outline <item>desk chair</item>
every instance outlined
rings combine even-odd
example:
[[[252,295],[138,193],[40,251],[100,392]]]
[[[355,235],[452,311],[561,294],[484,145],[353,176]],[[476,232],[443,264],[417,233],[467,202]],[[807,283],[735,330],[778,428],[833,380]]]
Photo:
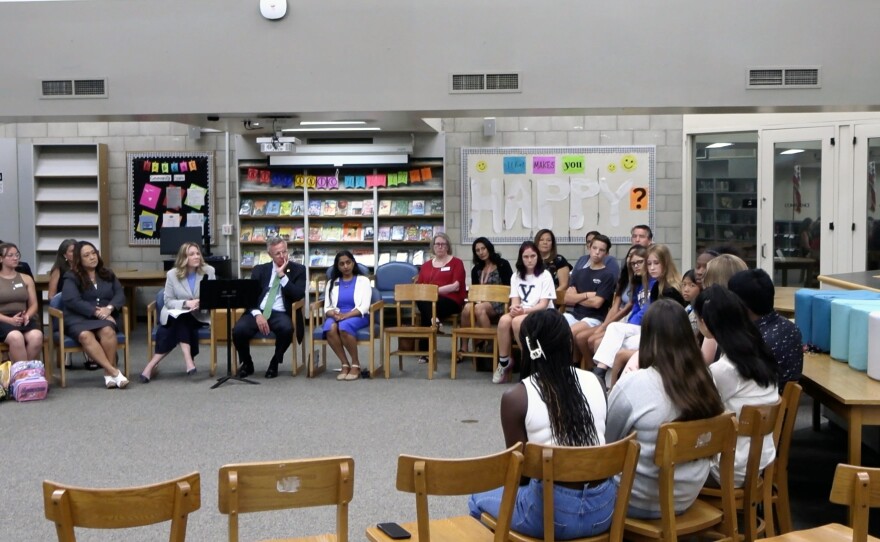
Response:
[[[508,540],[511,519],[523,462],[522,445],[518,443],[505,451],[487,456],[468,459],[436,459],[403,455],[398,457],[397,482],[397,490],[416,494],[417,521],[404,524],[401,526],[412,534],[414,542],[430,542],[432,535],[435,541],[504,542]],[[464,495],[491,490],[499,487],[504,488],[496,529],[494,533],[470,515],[434,520],[429,520],[428,495]],[[376,527],[371,527],[366,530],[367,539],[372,542],[391,542],[390,538]]]
[[[733,413],[727,412],[709,419],[666,423],[659,428],[654,461],[659,468],[659,496],[662,518],[655,520],[627,518],[625,524],[625,539],[634,542],[647,541],[677,542],[679,536],[721,531],[719,540],[734,542],[738,540],[733,491],[733,470],[736,436],[736,423]],[[676,516],[674,506],[674,465],[700,459],[709,459],[721,453],[721,510],[697,498],[688,510]]]
[[[411,284],[415,276],[418,275],[418,268],[414,265],[404,262],[390,262],[376,267],[375,282],[375,286],[379,291],[381,296],[381,300],[390,306],[394,303],[394,289],[397,284]]]
[[[154,351],[157,332],[160,324],[158,316],[161,312],[164,305],[164,288],[157,292],[155,300],[149,303],[147,307],[147,328],[148,360],[152,358]],[[210,347],[210,376],[215,376],[216,370],[216,340],[214,330],[214,326],[202,326],[198,331],[199,344],[208,344]]]
[[[50,300],[49,315],[49,328],[50,357],[54,358],[56,365],[60,370],[59,381],[62,388],[66,387],[66,368],[64,362],[68,353],[85,351],[77,340],[64,334],[64,320],[62,294],[58,293]],[[117,331],[117,355],[119,348],[123,350],[124,375],[128,378],[129,374],[129,341],[130,327],[128,306],[122,308],[121,314],[122,320],[122,329]],[[47,368],[47,374],[51,372]]]
[[[741,531],[746,542],[754,542],[760,534],[772,537],[775,533],[772,511],[772,485],[775,469],[775,458],[762,471],[760,464],[765,438],[772,435],[782,410],[782,398],[773,403],[765,405],[747,405],[742,408],[738,422],[737,434],[741,437],[748,437],[750,442],[744,482],[742,488],[734,488],[734,498],[737,511],[741,511],[743,518],[743,527]],[[700,494],[702,499],[716,506],[720,506],[721,489],[704,487]],[[763,506],[764,518],[758,518],[758,504]]]
[[[416,307],[417,302],[430,302],[432,311],[431,322],[436,322],[436,306],[438,298],[438,286],[434,285],[414,284],[396,284],[394,296],[397,326],[386,327],[384,331],[384,349],[385,355],[384,366],[386,379],[390,378],[390,357],[397,354],[399,362],[399,370],[403,370],[402,362],[403,356],[428,356],[428,378],[433,380],[433,372],[436,367],[436,348],[437,330],[436,326],[421,326],[418,311]],[[419,351],[416,343],[420,339],[428,339],[428,351]],[[410,325],[402,325],[403,320],[402,315],[405,308],[409,309]],[[401,348],[401,340],[413,341],[412,349]],[[398,338],[398,349],[391,351],[391,338]]]
[[[59,542],[76,542],[74,528],[113,529],[138,527],[171,521],[170,542],[181,542],[185,540],[188,515],[200,508],[200,477],[198,471],[187,475],[153,485],[114,489],[93,489],[68,486],[49,481],[43,481],[43,494],[45,517],[55,523]]]
[[[472,285],[468,293],[468,299],[466,305],[470,305],[470,322],[463,322],[462,326],[453,329],[452,338],[453,349],[457,349],[461,340],[470,341],[474,344],[479,340],[490,341],[492,345],[492,352],[464,351],[458,351],[455,357],[471,357],[474,363],[474,367],[476,371],[476,358],[490,358],[493,365],[493,373],[497,366],[498,354],[497,327],[493,326],[488,328],[477,327],[474,312],[474,306],[479,303],[486,302],[492,302],[503,303],[505,313],[509,305],[510,287],[503,285]],[[457,360],[453,359],[450,378],[455,380]]]
[[[635,432],[620,441],[602,446],[582,447],[565,447],[543,446],[527,442],[525,449],[522,475],[534,479],[541,479],[543,483],[543,502],[544,542],[554,542],[554,494],[553,487],[555,482],[578,482],[601,481],[620,473],[620,482],[612,518],[611,527],[608,532],[591,537],[572,539],[572,542],[622,542],[625,519],[639,455],[639,445],[635,440]],[[510,542],[541,542],[535,538],[511,531],[509,537]],[[491,529],[495,531],[496,519],[487,513],[482,513],[481,521]]]
[[[827,524],[816,528],[792,532],[763,540],[769,542],[863,542],[872,541],[876,542],[880,539],[868,536],[868,521],[869,509],[880,506],[880,469],[842,464],[837,465],[829,499],[833,503],[849,506],[852,519],[852,528],[837,524]]]
[[[792,436],[797,416],[802,387],[795,382],[788,382],[783,390],[782,401],[782,406],[774,433],[774,443],[777,455],[772,487],[772,500],[775,513],[775,525],[780,533],[787,533],[793,529],[791,516],[788,486],[788,465],[791,449]]]
[[[294,460],[279,462],[267,462],[232,464],[221,467],[219,474],[218,503],[220,512],[229,516],[229,542],[239,542],[239,514],[317,506],[336,505],[336,534],[302,538],[285,538],[284,541],[314,542],[329,541],[348,542],[348,505],[353,496],[354,462],[351,457],[330,457],[326,458]]]

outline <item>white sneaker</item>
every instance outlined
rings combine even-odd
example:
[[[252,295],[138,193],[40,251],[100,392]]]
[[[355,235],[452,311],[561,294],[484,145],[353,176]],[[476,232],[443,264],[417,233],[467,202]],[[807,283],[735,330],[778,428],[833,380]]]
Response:
[[[509,379],[509,375],[511,368],[512,364],[509,360],[507,366],[503,366],[499,363],[493,375],[492,382],[495,384],[501,384],[507,382]]]
[[[105,381],[105,385],[107,389],[113,389],[117,387],[117,384],[115,379],[111,376],[105,375],[104,377]]]
[[[113,378],[115,385],[120,389],[124,389],[128,385],[129,381],[120,370],[117,376]]]

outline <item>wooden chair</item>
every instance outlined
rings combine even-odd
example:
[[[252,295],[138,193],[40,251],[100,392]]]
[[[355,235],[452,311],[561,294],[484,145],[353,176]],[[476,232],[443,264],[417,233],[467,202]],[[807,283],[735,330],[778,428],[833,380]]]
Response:
[[[151,359],[154,352],[156,336],[160,324],[158,316],[161,312],[164,302],[164,288],[157,292],[155,300],[149,303],[147,307],[147,336],[148,354],[147,359]],[[216,351],[215,327],[210,325],[201,327],[198,331],[199,344],[207,344],[210,348],[210,376],[215,376],[217,359]]]
[[[49,333],[50,355],[54,360],[59,370],[58,380],[62,388],[66,387],[66,370],[64,362],[68,353],[79,352],[85,352],[77,340],[64,334],[64,324],[63,303],[60,292],[50,300],[49,313]],[[123,368],[124,374],[128,379],[129,373],[129,341],[130,327],[128,306],[122,308],[121,315],[122,320],[121,325],[122,329],[117,331],[117,351],[123,349]],[[120,322],[116,322],[119,328]]]
[[[562,447],[544,446],[526,443],[522,475],[531,478],[541,479],[543,483],[543,511],[544,533],[543,539],[535,539],[511,530],[509,540],[513,542],[554,542],[554,497],[553,486],[555,482],[576,482],[599,481],[621,474],[617,498],[615,503],[610,530],[606,533],[590,537],[574,539],[574,542],[622,542],[624,524],[639,455],[639,445],[635,440],[635,432],[623,439],[609,445],[588,447]],[[491,529],[495,529],[496,519],[484,512],[480,520]]]
[[[382,337],[384,332],[384,304],[378,289],[373,286],[369,316],[370,322],[368,326],[358,330],[356,338],[358,345],[368,344],[369,360],[369,371],[371,377],[375,376],[379,371],[384,369],[384,357]],[[314,377],[326,370],[327,364],[327,341],[323,337],[324,311],[324,301],[315,301],[310,305],[309,318],[309,328],[312,334],[312,340],[308,360],[308,377]],[[375,345],[378,341],[380,352],[379,358],[380,364],[376,367],[375,352]],[[316,349],[319,345],[322,349],[320,357],[316,360]]]
[[[733,542],[737,540],[737,526],[734,505],[733,469],[736,435],[736,423],[733,413],[727,412],[709,419],[661,424],[658,434],[654,463],[659,467],[659,496],[662,518],[655,520],[627,518],[625,524],[625,539],[631,541],[658,540],[666,542],[676,542],[679,536],[692,535],[720,530],[721,541]],[[674,465],[700,459],[709,459],[721,453],[721,510],[697,498],[688,510],[676,516],[674,506]]]
[[[68,486],[49,481],[43,481],[43,494],[45,517],[55,523],[59,542],[76,542],[74,528],[113,529],[138,527],[171,521],[170,542],[181,542],[185,541],[188,515],[200,508],[200,476],[198,471],[178,478],[152,485],[114,489],[93,489]]]
[[[42,348],[42,352],[45,371],[45,376],[48,381],[52,381],[52,364],[50,363],[49,340],[48,336],[44,335]],[[4,361],[9,359],[9,347],[5,342],[0,342],[0,362]]]
[[[348,542],[348,505],[353,496],[354,470],[354,460],[350,457],[328,457],[275,462],[260,462],[224,465],[219,472],[219,511],[229,516],[229,542],[239,542],[239,514],[318,506],[337,505],[336,534],[299,538],[285,538],[286,541],[313,542],[329,541]]]
[[[492,342],[492,352],[464,351],[458,351],[457,356],[470,357],[474,360],[474,367],[476,371],[476,358],[491,358],[493,365],[493,372],[496,368],[498,356],[497,328],[493,326],[489,328],[477,327],[474,312],[474,306],[479,303],[486,302],[492,302],[503,303],[505,313],[509,304],[510,287],[502,285],[473,285],[468,292],[468,299],[466,305],[470,306],[470,321],[462,323],[463,327],[453,328],[452,339],[453,348],[457,349],[461,340],[470,341],[474,343],[479,340]],[[453,359],[451,370],[451,379],[456,379],[456,359]]]
[[[433,372],[436,367],[436,350],[437,330],[435,326],[420,326],[419,313],[416,307],[416,302],[422,301],[431,303],[431,322],[436,321],[436,306],[438,298],[438,289],[437,285],[413,284],[396,284],[394,293],[397,326],[385,327],[384,334],[384,348],[385,356],[384,365],[385,379],[390,378],[390,359],[392,355],[398,356],[399,370],[403,370],[403,356],[428,356],[428,378],[433,380]],[[414,341],[412,350],[400,349],[400,341],[405,339]],[[418,350],[417,339],[427,339],[429,347],[426,351]],[[404,308],[409,310],[410,325],[401,325],[403,321],[402,316]],[[398,338],[398,349],[391,351],[391,338]]]
[[[291,366],[292,376],[296,376],[305,368],[307,361],[306,347],[307,337],[306,334],[302,343],[297,346],[297,324],[295,316],[297,310],[302,310],[306,304],[304,299],[291,304],[291,321],[293,328],[293,341],[289,349],[291,353]],[[239,367],[237,355],[232,339],[227,336],[226,309],[212,311],[210,327],[214,330],[215,342],[225,342],[228,348],[232,348],[233,357],[232,362],[233,374],[237,374]],[[260,346],[275,346],[275,335],[270,331],[268,336],[255,335],[251,340],[249,344]],[[244,309],[234,309],[232,315],[235,322],[244,314]],[[303,362],[299,364],[298,348],[302,357]]]
[[[511,519],[521,472],[523,459],[521,443],[516,444],[505,451],[488,456],[466,459],[436,459],[402,455],[398,459],[397,480],[396,487],[400,491],[416,494],[417,522],[403,523],[402,527],[412,533],[412,542],[428,542],[432,539],[442,542],[462,541],[475,542],[487,541],[504,542],[508,540]],[[504,488],[495,534],[470,515],[436,520],[429,520],[427,495],[464,495],[491,490],[500,487]],[[390,538],[376,527],[366,529],[366,538],[372,542],[391,542]]]
[[[876,542],[880,539],[868,536],[869,509],[880,506],[880,469],[843,464],[839,464],[836,469],[829,499],[833,503],[849,506],[852,519],[852,528],[837,524],[828,524],[811,529],[794,531],[764,540],[770,542],[861,542],[872,541]]]
[[[765,437],[772,436],[782,409],[782,399],[767,405],[747,405],[742,408],[738,421],[738,436],[750,438],[749,450],[743,487],[734,489],[735,508],[743,514],[743,526],[739,529],[746,542],[752,542],[757,539],[759,534],[766,536],[773,536],[775,531],[772,512],[772,482],[775,470],[775,457],[762,471],[760,464]],[[701,492],[701,498],[715,506],[720,506],[721,489],[706,487]],[[758,504],[763,506],[765,518],[758,518]]]
[[[557,296],[555,302],[555,307],[561,314],[565,314],[567,307],[564,300],[565,298],[565,290],[561,291],[557,291]]]
[[[773,510],[775,511],[775,525],[780,533],[790,532],[793,528],[792,524],[788,488],[788,465],[791,448],[791,442],[798,411],[802,387],[795,382],[788,382],[784,389],[782,397],[782,407],[774,433],[774,442],[777,454],[772,487]]]

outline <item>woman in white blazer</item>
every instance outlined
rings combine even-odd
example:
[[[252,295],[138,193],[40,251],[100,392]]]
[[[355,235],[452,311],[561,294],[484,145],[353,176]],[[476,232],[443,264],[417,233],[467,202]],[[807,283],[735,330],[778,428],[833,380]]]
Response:
[[[336,255],[324,299],[324,312],[325,318],[323,328],[324,337],[342,364],[342,369],[336,380],[357,380],[360,376],[360,369],[357,346],[357,331],[369,325],[368,313],[372,295],[372,287],[368,278],[362,274],[351,252],[344,249]],[[346,355],[347,350],[350,361]]]
[[[189,377],[197,372],[193,358],[198,354],[198,329],[209,322],[209,311],[199,309],[200,283],[206,276],[210,280],[215,279],[215,269],[204,262],[199,244],[188,242],[180,246],[174,267],[167,272],[163,304],[159,317],[160,326],[156,335],[155,353],[140,376],[141,383],[149,383],[154,369],[178,343],[183,353],[186,366],[186,373]]]

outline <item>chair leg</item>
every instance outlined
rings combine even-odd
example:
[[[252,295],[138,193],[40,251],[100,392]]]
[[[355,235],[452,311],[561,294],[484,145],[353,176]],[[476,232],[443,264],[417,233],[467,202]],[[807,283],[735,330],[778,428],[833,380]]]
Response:
[[[785,534],[793,530],[788,491],[788,485],[787,474],[784,474],[779,477],[779,482],[777,485],[777,497],[775,505],[777,522],[779,534]]]
[[[453,330],[452,339],[452,349],[453,349],[451,362],[450,377],[451,381],[456,379],[456,371],[458,352],[458,345],[459,339],[457,335],[455,330]]]
[[[429,347],[428,356],[428,376],[429,380],[433,380],[433,373],[435,368],[436,358],[436,346],[435,342],[437,336],[433,335],[428,337],[428,349]]]
[[[384,367],[385,379],[390,379],[390,352],[391,354],[390,345],[390,337],[387,333],[383,339],[384,347]]]

